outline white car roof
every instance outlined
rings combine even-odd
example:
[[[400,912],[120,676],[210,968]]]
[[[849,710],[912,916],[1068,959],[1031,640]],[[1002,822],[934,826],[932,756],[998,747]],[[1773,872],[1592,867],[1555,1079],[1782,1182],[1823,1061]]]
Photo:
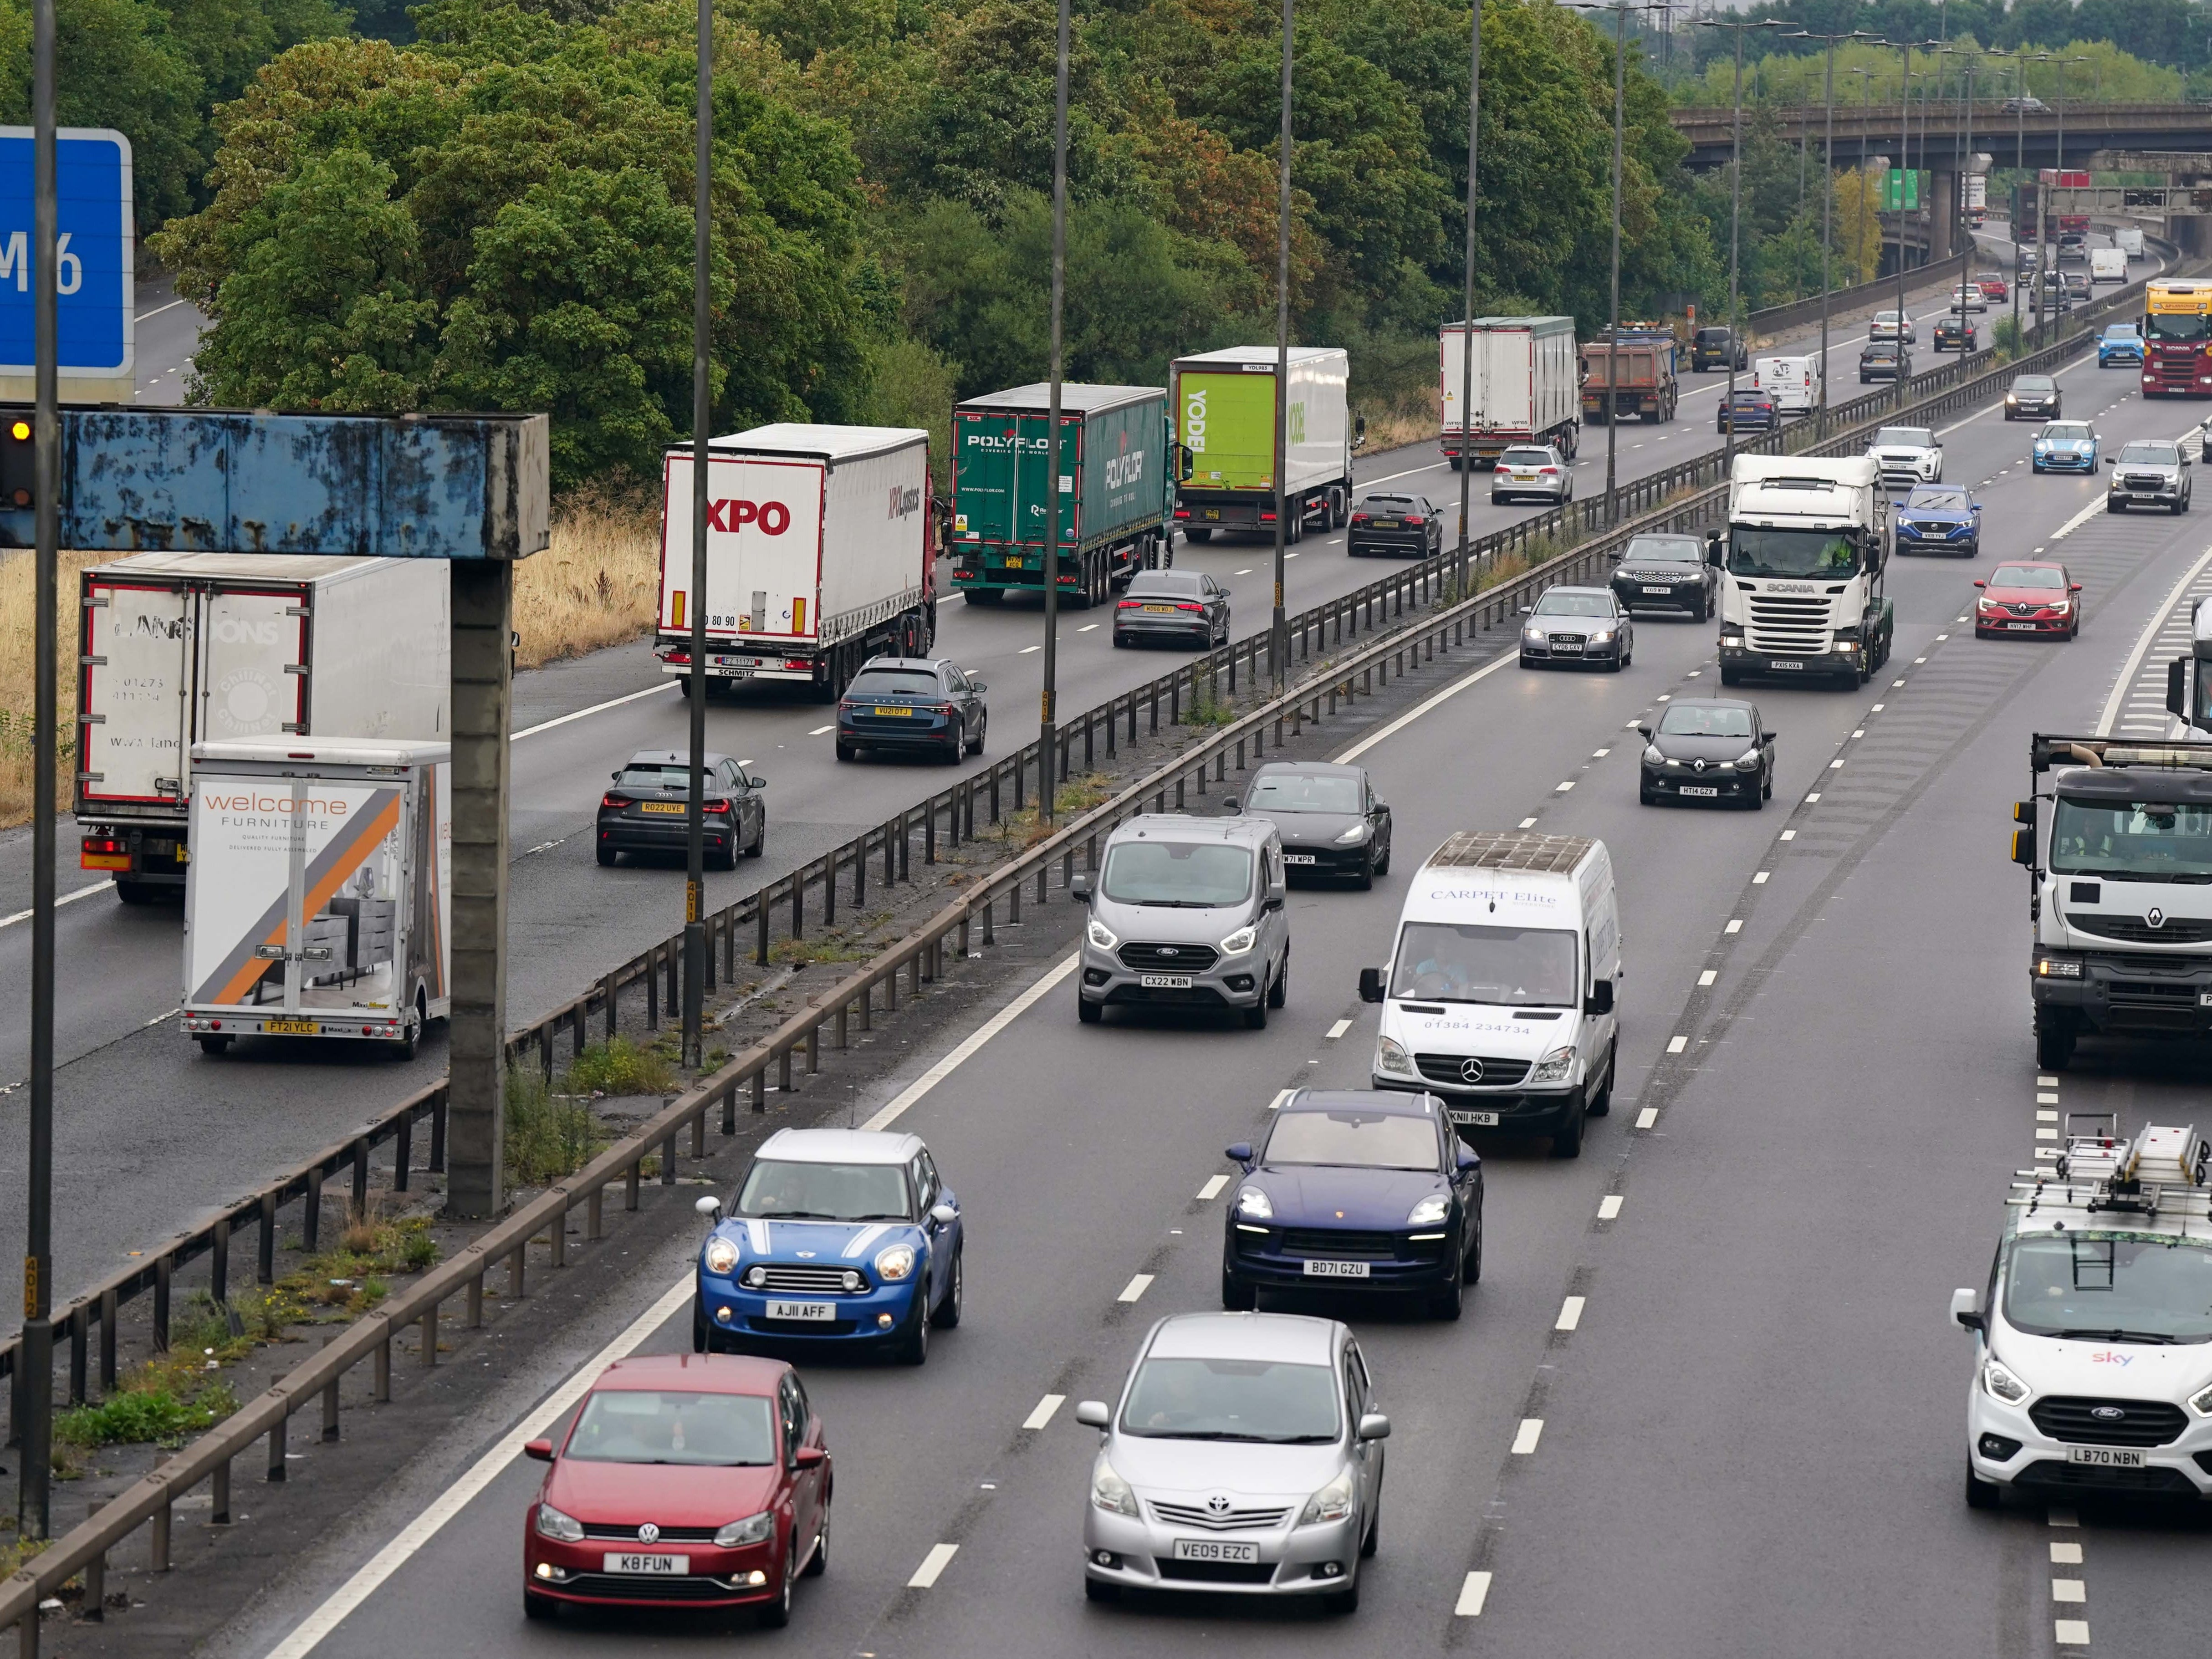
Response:
[[[1334,1365],[1337,1322],[1309,1316],[1265,1313],[1202,1312],[1171,1316],[1158,1323],[1146,1348],[1146,1357],[1217,1358]]]
[[[852,1129],[785,1129],[778,1130],[762,1145],[757,1155],[758,1159],[823,1164],[902,1165],[923,1149],[923,1141],[915,1134]]]

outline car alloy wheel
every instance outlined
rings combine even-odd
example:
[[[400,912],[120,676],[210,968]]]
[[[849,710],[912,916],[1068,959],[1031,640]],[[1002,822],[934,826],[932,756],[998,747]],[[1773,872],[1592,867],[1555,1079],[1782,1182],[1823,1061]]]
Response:
[[[815,1548],[802,1575],[810,1577],[819,1577],[826,1572],[829,1556],[831,1520],[831,1506],[826,1497],[821,1506]]]
[[[793,1595],[793,1565],[797,1554],[797,1540],[793,1538],[788,1545],[776,1599],[759,1608],[757,1617],[762,1628],[775,1629],[787,1627],[790,1620]]]
[[[932,1322],[938,1329],[949,1329],[957,1327],[962,1316],[964,1287],[963,1251],[956,1249],[951,1268],[950,1282],[945,1293],[933,1313]]]

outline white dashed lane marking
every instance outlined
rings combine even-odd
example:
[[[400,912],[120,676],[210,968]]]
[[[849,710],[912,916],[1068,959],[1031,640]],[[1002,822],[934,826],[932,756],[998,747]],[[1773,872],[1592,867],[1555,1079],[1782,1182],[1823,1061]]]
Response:
[[[1517,1455],[1530,1455],[1536,1451],[1544,1425],[1542,1419],[1522,1419],[1510,1449],[1512,1454]]]
[[[1466,1576],[1455,1607],[1455,1616],[1475,1618],[1482,1613],[1493,1575],[1488,1571],[1469,1571]]]
[[[928,1589],[933,1586],[957,1552],[959,1546],[952,1543],[939,1543],[933,1546],[908,1582],[908,1589]]]
[[[1064,1402],[1066,1396],[1057,1393],[1048,1393],[1042,1396],[1038,1404],[1020,1425],[1025,1431],[1039,1431],[1047,1426],[1060,1405]]]
[[[1579,1296],[1570,1296],[1565,1297],[1555,1323],[1555,1331],[1570,1332],[1577,1329],[1585,1305],[1585,1298]]]
[[[1224,1174],[1217,1174],[1207,1180],[1196,1194],[1200,1201],[1209,1201],[1218,1196],[1231,1178]]]
[[[1117,1297],[1118,1303],[1133,1304],[1138,1301],[1153,1281],[1154,1275],[1147,1273],[1138,1273],[1133,1276]]]
[[[1620,1215],[1624,1198],[1620,1194],[1608,1194],[1601,1198],[1597,1212],[1598,1218],[1601,1220],[1613,1220]]]
[[[1336,1040],[1341,1038],[1351,1027],[1352,1023],[1349,1018],[1336,1021],[1327,1032],[1328,1040]]]

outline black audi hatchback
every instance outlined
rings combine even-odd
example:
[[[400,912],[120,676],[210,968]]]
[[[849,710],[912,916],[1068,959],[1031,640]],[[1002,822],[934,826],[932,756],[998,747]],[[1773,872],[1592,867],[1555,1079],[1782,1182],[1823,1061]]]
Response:
[[[602,866],[616,865],[620,853],[681,854],[687,850],[690,760],[688,755],[671,750],[639,751],[616,773],[599,806],[596,823],[597,862]],[[731,869],[740,853],[755,857],[763,850],[765,834],[765,781],[745,772],[738,761],[711,752],[704,757],[703,833],[706,860],[712,868]]]

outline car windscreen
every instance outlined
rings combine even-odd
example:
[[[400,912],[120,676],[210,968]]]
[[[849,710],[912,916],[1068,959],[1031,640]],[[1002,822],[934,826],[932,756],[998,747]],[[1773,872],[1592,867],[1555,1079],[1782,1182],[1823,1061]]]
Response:
[[[1911,491],[1905,504],[1909,507],[1940,510],[1965,510],[1971,503],[1965,489],[1954,486],[1918,486]]]
[[[2046,441],[2069,442],[2090,441],[2092,431],[2087,423],[2073,422],[2051,422],[2046,426],[2039,435]]]
[[[2056,799],[2051,827],[2051,867],[2055,872],[2137,879],[2212,883],[2212,806],[2198,804],[2116,801],[2070,798],[2062,793]]]
[[[1194,599],[1200,596],[1202,590],[1201,580],[1196,575],[1154,572],[1139,574],[1131,582],[1126,592],[1130,597],[1167,597],[1179,599]]]
[[[2066,586],[2062,574],[2058,569],[2048,568],[2000,566],[1993,571],[1988,580],[1990,588],[2062,589]]]
[[[625,768],[613,782],[616,790],[686,789],[688,782],[688,769],[657,768]],[[708,776],[709,787],[714,787],[714,781],[710,769]]]
[[[1553,456],[1547,450],[1530,448],[1508,448],[1501,456],[1498,464],[1501,467],[1524,468],[1539,467],[1554,465]]]
[[[2172,443],[2146,441],[2138,441],[2127,443],[2118,459],[2123,463],[2136,463],[2172,466],[2179,464],[2179,457],[2176,447]]]
[[[1364,811],[1363,789],[1358,778],[1335,775],[1314,775],[1285,771],[1266,773],[1255,782],[1246,805],[1252,811],[1358,814]]]
[[[1185,843],[1146,840],[1121,842],[1109,849],[1100,889],[1106,898],[1120,903],[1172,908],[1220,908],[1243,902],[1250,896],[1255,860],[1249,847],[1219,842]]]
[[[2055,390],[2055,382],[2048,377],[2034,376],[2021,376],[2015,380],[2013,389],[2015,394],[2043,397],[2051,395]]]
[[[930,697],[942,695],[940,683],[935,672],[921,670],[870,669],[858,673],[850,684],[845,695],[848,697],[862,700],[890,696],[910,697]]]
[[[1932,436],[1929,429],[1898,427],[1880,428],[1874,441],[1873,447],[1928,448],[1933,447]]]
[[[1437,1130],[1427,1117],[1352,1109],[1288,1111],[1279,1116],[1265,1147],[1262,1161],[1269,1164],[1334,1166],[1410,1170],[1438,1170]]]
[[[1139,1369],[1121,1411],[1121,1432],[1142,1437],[1321,1444],[1338,1439],[1340,1431],[1334,1372],[1330,1366],[1255,1360],[1159,1357],[1146,1359]]]
[[[1401,495],[1371,495],[1361,499],[1357,504],[1357,510],[1371,513],[1395,514],[1410,511],[1413,504],[1411,497]]]
[[[1612,617],[1614,609],[1607,598],[1598,594],[1564,592],[1555,589],[1541,597],[1535,609],[1535,615],[1549,617]]]
[[[710,1393],[607,1389],[594,1391],[587,1399],[562,1456],[568,1459],[614,1463],[771,1467],[777,1459],[772,1401],[763,1397]]]
[[[1855,571],[1858,552],[1850,537],[1840,531],[1765,528],[1738,525],[1731,529],[1727,568],[1733,574],[1744,576],[1787,578],[1843,578]]]
[[[903,1168],[896,1164],[834,1164],[763,1158],[754,1164],[737,1198],[736,1212],[743,1217],[853,1222],[912,1219]]]
[[[2106,328],[2103,337],[2108,341],[2135,343],[2139,342],[2140,335],[2133,325],[2115,325]]]
[[[1622,564],[1626,568],[1692,566],[1703,563],[1703,544],[1694,537],[1639,537],[1632,539],[1623,556]]]
[[[1571,1006],[1578,1005],[1576,935],[1567,930],[1479,924],[1407,922],[1401,933],[1389,994],[1395,999],[1475,1003],[1516,1006]]]
[[[1658,730],[1663,735],[1710,737],[1749,739],[1753,735],[1751,712],[1744,708],[1674,703],[1662,718]]]
[[[2212,1249],[2203,1241],[2097,1231],[2069,1231],[2063,1234],[2021,1237],[2010,1247],[2005,1275],[2003,1316],[2015,1328],[2036,1334],[2103,1343],[2201,1344],[2212,1340]]]

